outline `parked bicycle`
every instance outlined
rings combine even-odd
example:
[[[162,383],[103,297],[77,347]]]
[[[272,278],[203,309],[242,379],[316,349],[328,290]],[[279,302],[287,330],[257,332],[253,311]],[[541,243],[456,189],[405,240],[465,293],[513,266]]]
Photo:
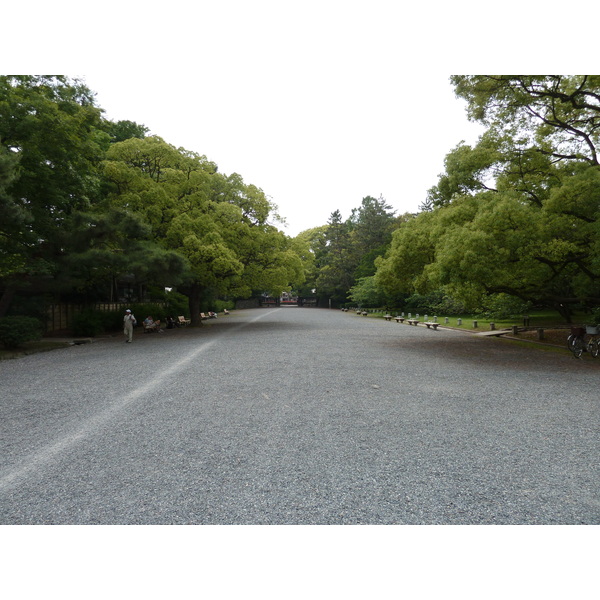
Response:
[[[584,351],[588,351],[595,359],[600,353],[600,339],[596,336],[600,335],[600,326],[590,326],[588,325],[584,327],[571,327],[571,332],[567,339],[567,344],[568,348],[576,358],[580,358]]]

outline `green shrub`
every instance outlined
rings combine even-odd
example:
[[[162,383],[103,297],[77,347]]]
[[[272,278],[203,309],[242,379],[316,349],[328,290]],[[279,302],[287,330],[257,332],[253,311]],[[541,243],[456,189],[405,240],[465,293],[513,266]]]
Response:
[[[85,309],[74,316],[71,324],[71,328],[74,335],[79,336],[85,336],[94,337],[104,331],[103,315],[101,311],[89,309]]]
[[[403,311],[438,315],[453,316],[460,315],[468,312],[467,308],[464,303],[441,290],[438,290],[425,295],[415,293],[405,299]]]
[[[43,329],[42,323],[37,319],[32,317],[18,316],[7,316],[0,319],[0,342],[8,349],[14,349],[27,342],[39,340],[42,337]]]
[[[214,311],[218,313],[222,313],[224,309],[230,310],[233,310],[235,307],[235,303],[234,301],[226,300],[215,300],[214,305]]]
[[[117,331],[123,328],[123,322],[124,312],[118,311],[104,311],[102,314],[102,318],[105,331],[110,332]]]
[[[71,323],[71,330],[74,335],[79,336],[94,337],[105,332],[112,332],[117,331],[122,328],[124,312],[118,311],[105,311],[93,309],[85,309],[76,314]]]
[[[531,303],[525,302],[517,297],[502,293],[489,295],[483,302],[484,306],[479,312],[479,316],[483,318],[502,320],[501,319],[517,318],[531,311],[532,307]]]
[[[7,316],[26,316],[36,318],[42,323],[46,323],[48,316],[48,307],[51,302],[46,296],[32,296],[15,294],[13,299]]]
[[[169,315],[175,317],[179,315],[189,316],[189,304],[188,299],[186,296],[175,291],[166,292],[164,301],[166,305],[164,309],[165,315]]]

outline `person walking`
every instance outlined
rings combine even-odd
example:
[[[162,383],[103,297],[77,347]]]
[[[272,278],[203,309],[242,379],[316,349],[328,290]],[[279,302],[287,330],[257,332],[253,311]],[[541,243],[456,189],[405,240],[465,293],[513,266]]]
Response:
[[[131,343],[133,335],[133,327],[136,323],[136,320],[130,309],[126,309],[123,321],[124,321],[124,335],[127,336],[126,343]]]

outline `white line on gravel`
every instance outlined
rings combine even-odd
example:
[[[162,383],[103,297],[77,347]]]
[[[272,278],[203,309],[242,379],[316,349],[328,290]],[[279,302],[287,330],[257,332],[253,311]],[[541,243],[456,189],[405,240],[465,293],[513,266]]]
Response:
[[[199,355],[212,347],[219,339],[217,338],[204,344],[175,363],[155,377],[122,398],[118,399],[102,412],[97,414],[89,419],[76,431],[63,437],[57,441],[46,446],[21,461],[6,473],[0,476],[0,492],[7,491],[15,486],[29,474],[42,468],[54,459],[96,431],[129,406],[139,399],[163,384],[164,380],[169,378],[182,369]],[[265,312],[256,317],[237,326],[224,335],[230,335],[242,328],[261,319],[269,313]]]

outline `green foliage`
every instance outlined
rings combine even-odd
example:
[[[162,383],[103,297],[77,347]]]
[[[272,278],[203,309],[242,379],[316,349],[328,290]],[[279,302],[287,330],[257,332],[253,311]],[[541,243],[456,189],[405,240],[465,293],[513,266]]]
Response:
[[[121,120],[116,122],[108,121],[106,124],[106,128],[111,138],[111,143],[120,142],[127,139],[136,138],[144,139],[149,130],[146,126],[127,120]]]
[[[468,310],[464,303],[449,295],[440,290],[438,292],[428,295],[429,311],[435,314],[450,316],[463,314]]]
[[[17,348],[26,342],[39,340],[42,336],[43,328],[41,322],[33,317],[17,316],[0,317],[0,342],[8,349],[12,349]]]
[[[385,303],[385,296],[381,289],[378,288],[376,284],[373,276],[359,279],[355,285],[349,289],[348,297],[352,302],[361,307],[369,308],[373,308],[381,306]]]
[[[533,305],[529,302],[524,302],[518,298],[505,294],[494,294],[485,298],[484,303],[479,313],[483,318],[492,319],[506,319],[519,317],[530,312]]]
[[[235,302],[231,300],[214,300],[214,312],[220,313],[224,311],[225,309],[230,310],[235,310]]]
[[[433,213],[424,212],[417,217],[411,217],[402,222],[393,234],[391,245],[384,257],[379,257],[375,262],[377,269],[375,277],[378,286],[391,295],[399,293],[410,295],[417,291],[422,292],[427,292],[429,286],[424,274],[426,267],[434,261],[436,240],[434,230],[432,226],[434,218]],[[432,286],[436,289],[440,286]]]
[[[304,275],[301,261],[289,239],[268,222],[274,208],[260,188],[244,182],[238,174],[226,176],[217,172],[216,165],[200,155],[173,147],[157,136],[142,139],[131,139],[115,144],[109,149],[104,165],[106,177],[114,184],[108,200],[112,207],[133,212],[150,227],[149,238],[162,249],[165,275],[171,275],[169,286],[174,286],[189,299],[186,314],[190,314],[193,324],[199,324],[199,313],[214,295],[247,297],[256,289],[276,294],[301,281]],[[171,258],[173,254],[183,262],[174,266]],[[158,261],[153,260],[146,263],[156,265]]]
[[[574,309],[600,303],[600,210],[600,166],[597,150],[600,139],[600,78],[596,76],[457,76],[453,78],[458,95],[468,101],[469,115],[489,127],[475,146],[458,145],[446,158],[446,170],[430,193],[423,213],[404,223],[395,231],[390,249],[383,258],[376,259],[376,282],[389,293],[395,290],[406,293],[427,294],[436,289],[443,289],[470,309],[489,306],[491,313],[503,314],[530,305],[552,308],[569,320]]]
[[[480,192],[489,189],[487,184],[493,175],[494,163],[500,158],[496,146],[497,141],[489,134],[483,136],[479,143],[474,148],[462,142],[446,156],[445,161],[446,172],[440,176],[438,184],[429,190],[427,200],[421,207],[422,210],[428,210],[449,204],[456,196]]]
[[[14,296],[23,289],[38,295],[66,296],[85,302],[112,297],[118,280],[124,277],[140,289],[148,285],[176,287],[181,294],[169,298],[169,312],[190,315],[198,323],[200,306],[217,296],[245,297],[258,290],[276,294],[302,284],[307,275],[296,245],[271,223],[280,221],[275,207],[258,186],[245,183],[239,174],[223,175],[205,156],[173,146],[156,136],[147,136],[148,128],[132,121],[104,121],[101,109],[95,106],[93,93],[78,81],[58,76],[0,76],[0,311],[5,315]],[[101,319],[89,314],[79,316],[76,328],[92,335],[102,329]],[[185,295],[188,306],[184,308],[181,293]]]
[[[165,292],[162,301],[164,303],[166,316],[171,316],[175,317],[180,315],[184,316],[188,314],[188,300],[186,296],[175,291]]]
[[[390,243],[392,231],[398,222],[390,208],[383,198],[376,199],[368,196],[363,199],[360,207],[352,210],[351,216],[344,222],[339,209],[333,212],[326,226],[304,232],[298,237],[310,242],[311,259],[305,287],[307,291],[316,289],[318,298],[331,299],[334,303],[343,304],[353,286],[361,287],[358,280],[375,275],[377,258],[385,253]]]
[[[42,323],[46,323],[48,316],[48,306],[50,301],[49,298],[43,296],[23,294],[17,294],[14,299],[7,316],[27,316],[36,318]]]
[[[437,291],[424,295],[417,293],[413,294],[406,299],[403,305],[405,311],[425,313],[443,315],[447,316],[464,314],[466,308],[464,304],[441,291]]]
[[[104,313],[100,311],[90,309],[86,309],[76,314],[73,318],[71,325],[72,334],[79,336],[94,337],[105,331],[106,323],[106,318],[110,313]]]
[[[73,217],[80,211],[88,211],[101,196],[101,178],[97,167],[108,144],[108,136],[102,129],[101,110],[94,106],[93,94],[80,82],[63,77],[37,76],[0,76],[0,205],[3,215],[0,225],[0,289],[16,291],[26,289],[30,292],[62,291],[74,285],[70,278],[62,279],[56,276],[68,271],[60,263],[72,251]],[[7,313],[11,296],[5,294],[0,302],[0,316]]]

